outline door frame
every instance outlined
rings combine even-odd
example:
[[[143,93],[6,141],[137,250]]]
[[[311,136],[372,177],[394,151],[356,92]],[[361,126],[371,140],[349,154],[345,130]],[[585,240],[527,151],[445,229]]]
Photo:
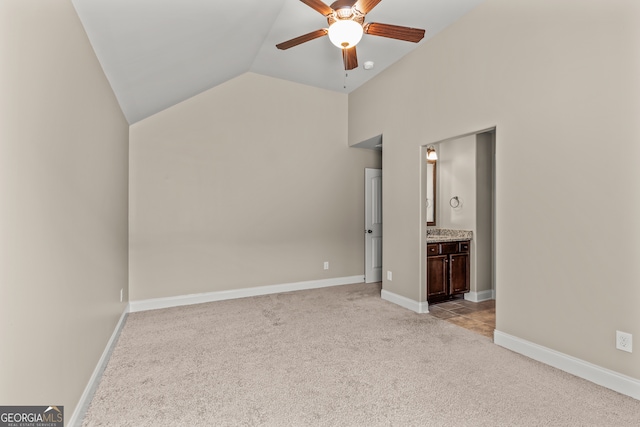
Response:
[[[382,205],[382,168],[365,168],[364,180],[365,188],[365,194],[364,231],[365,235],[364,262],[364,273],[365,283],[373,283],[382,281],[382,242],[379,249],[380,255],[380,270],[379,277],[375,272],[372,278],[371,276],[371,272],[368,267],[372,256],[373,244],[371,236],[368,234],[367,230],[373,227],[368,224],[368,221],[371,209],[369,204],[374,202],[371,197],[367,187],[369,184],[370,176],[372,173],[376,176],[380,176],[380,197],[378,201],[380,213],[380,227],[379,231],[380,235],[380,240],[382,240],[383,232]]]

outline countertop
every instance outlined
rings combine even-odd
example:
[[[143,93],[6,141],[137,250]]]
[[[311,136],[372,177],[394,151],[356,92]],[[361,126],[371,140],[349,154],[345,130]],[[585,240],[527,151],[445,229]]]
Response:
[[[462,230],[446,229],[435,228],[431,229],[427,229],[427,243],[431,243],[452,242],[461,241],[472,240],[473,236],[473,232],[468,230]]]

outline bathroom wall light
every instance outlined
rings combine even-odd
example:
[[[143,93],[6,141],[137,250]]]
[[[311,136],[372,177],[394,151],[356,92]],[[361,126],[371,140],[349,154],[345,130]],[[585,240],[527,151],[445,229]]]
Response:
[[[428,146],[427,149],[426,156],[426,160],[429,161],[436,161],[438,158],[436,150],[434,146]]]

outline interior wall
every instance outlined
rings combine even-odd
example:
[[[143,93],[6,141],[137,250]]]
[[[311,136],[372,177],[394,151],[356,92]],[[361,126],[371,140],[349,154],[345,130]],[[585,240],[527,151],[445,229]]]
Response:
[[[493,173],[494,167],[493,163],[494,151],[494,132],[476,134],[476,222],[474,235],[475,245],[476,275],[475,292],[489,291],[493,289],[493,266],[494,262],[493,241],[493,215],[494,193]]]
[[[127,222],[128,126],[70,1],[4,0],[0,4],[0,118],[0,367],[0,402],[4,405],[62,405],[69,420],[127,304],[120,302],[120,289],[127,291]]]
[[[347,95],[248,73],[131,126],[130,231],[130,274],[131,300],[138,300],[296,282],[364,275],[364,167],[381,167],[380,151],[347,147]],[[329,270],[322,269],[324,261],[329,261]]]
[[[450,27],[349,95],[349,138],[352,143],[383,132],[385,138],[383,215],[385,219],[384,270],[393,270],[393,283],[383,278],[383,288],[416,301],[420,299],[421,207],[420,146],[496,127],[496,260],[497,330],[638,379],[640,375],[640,352],[626,353],[615,349],[615,330],[621,330],[639,336],[640,258],[640,194],[636,188],[640,175],[637,160],[640,156],[640,127],[637,118],[640,114],[640,3],[632,0],[542,0],[534,2],[488,0]],[[385,102],[379,102],[379,94],[385,94]]]
[[[476,135],[470,135],[438,144],[438,202],[437,206],[439,213],[438,227],[443,228],[467,230],[475,231],[476,225]],[[459,205],[455,207],[451,207],[453,197],[458,197]]]

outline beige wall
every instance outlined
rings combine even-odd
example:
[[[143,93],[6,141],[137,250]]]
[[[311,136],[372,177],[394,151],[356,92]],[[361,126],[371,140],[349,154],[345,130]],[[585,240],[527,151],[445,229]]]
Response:
[[[437,226],[441,228],[459,229],[476,231],[476,213],[477,209],[476,188],[476,134],[463,137],[438,144],[438,163],[437,167],[438,175],[437,183],[438,187],[438,218]],[[458,208],[452,208],[450,202],[452,197],[458,197],[459,203]]]
[[[135,300],[358,275],[364,275],[364,167],[380,167],[380,152],[347,147],[347,96],[341,94],[248,73],[179,104],[131,126],[130,171],[130,272],[131,300]],[[329,261],[330,270],[323,270],[323,261]]]
[[[384,134],[384,270],[393,270],[393,282],[383,281],[384,289],[419,301],[421,292],[421,257],[424,240],[421,235],[420,146],[496,126],[496,273],[498,330],[635,378],[640,378],[640,351],[631,354],[615,350],[616,329],[640,336],[640,263],[640,203],[638,159],[640,155],[640,79],[640,2],[629,0],[552,0],[536,1],[490,0],[349,96],[349,140],[351,144],[380,133]],[[378,101],[381,93],[385,93],[385,102]]]
[[[70,1],[4,0],[0,4],[0,121],[0,311],[0,402],[4,405],[64,405],[68,421],[125,307],[119,300],[120,289],[127,290],[127,221],[128,127]]]
[[[493,245],[493,238],[494,184],[493,180],[494,164],[494,144],[495,132],[486,132],[476,136],[476,227],[474,235],[476,270],[475,292],[489,291],[494,288],[493,266],[494,262]]]

